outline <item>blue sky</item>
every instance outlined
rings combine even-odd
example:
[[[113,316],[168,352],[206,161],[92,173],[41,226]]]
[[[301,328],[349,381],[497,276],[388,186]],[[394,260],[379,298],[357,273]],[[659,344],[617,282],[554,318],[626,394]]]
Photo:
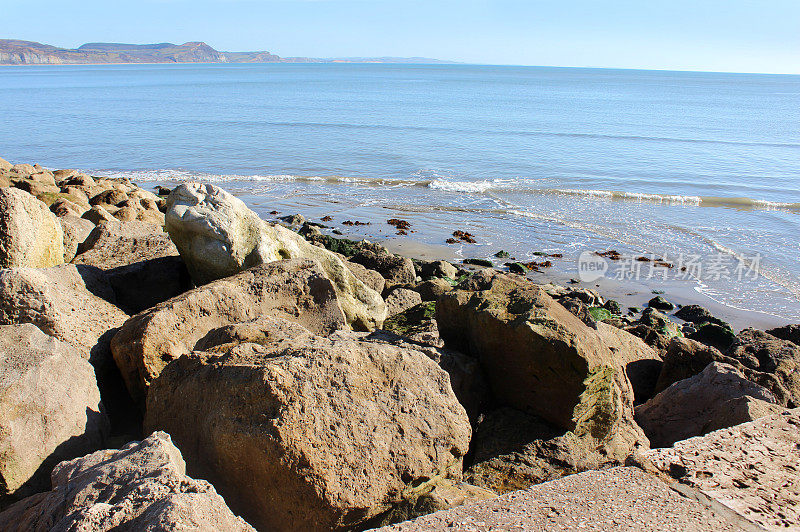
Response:
[[[0,38],[16,38],[69,47],[92,41],[135,42],[182,42],[200,39],[221,50],[268,50],[283,56],[339,57],[344,56],[422,56],[478,63],[792,73],[800,73],[800,0],[459,0],[139,0],[135,2],[123,0],[0,0]]]

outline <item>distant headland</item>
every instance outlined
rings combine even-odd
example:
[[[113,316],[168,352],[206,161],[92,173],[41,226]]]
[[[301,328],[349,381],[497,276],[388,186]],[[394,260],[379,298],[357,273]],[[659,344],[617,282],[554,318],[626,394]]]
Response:
[[[75,64],[175,63],[325,63],[340,62],[363,63],[451,63],[453,62],[419,57],[406,58],[398,57],[314,58],[302,57],[281,57],[267,51],[233,52],[218,51],[203,42],[189,42],[178,45],[170,43],[148,44],[90,43],[84,44],[75,49],[60,48],[38,42],[7,39],[0,39],[0,65]]]

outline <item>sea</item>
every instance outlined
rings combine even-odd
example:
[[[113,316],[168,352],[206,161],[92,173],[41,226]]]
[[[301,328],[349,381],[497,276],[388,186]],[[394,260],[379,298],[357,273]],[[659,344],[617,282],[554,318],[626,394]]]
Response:
[[[80,168],[98,175],[129,178],[144,188],[193,181],[214,183],[236,194],[266,219],[299,212],[316,223],[329,216],[326,231],[383,242],[393,249],[428,257],[489,259],[500,265],[508,261],[545,263],[531,277],[611,290],[632,305],[643,305],[656,292],[683,304],[699,301],[742,325],[800,322],[800,76],[719,73],[471,65],[337,64],[205,64],[0,67],[0,155],[12,162],[37,162],[49,168]],[[445,243],[455,229],[470,232],[477,243]],[[385,222],[393,217],[409,221],[412,231],[403,236]],[[617,260],[595,254],[611,250],[620,253]],[[511,258],[493,257],[503,249]],[[369,225],[342,225],[345,220]]]

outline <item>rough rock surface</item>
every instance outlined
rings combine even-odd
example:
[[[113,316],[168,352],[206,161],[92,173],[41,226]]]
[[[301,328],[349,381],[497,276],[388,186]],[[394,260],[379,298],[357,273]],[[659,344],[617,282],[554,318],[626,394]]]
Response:
[[[133,442],[118,450],[105,450],[59,464],[52,474],[52,491],[36,495],[19,502],[0,514],[0,529],[9,531],[44,532],[57,530],[105,531],[118,530],[164,532],[198,530],[206,532],[227,531],[254,532],[253,528],[231,512],[222,498],[208,482],[187,477],[181,453],[172,443],[168,434],[157,432],[140,442]]]
[[[449,510],[432,514],[379,530],[412,532],[441,530],[480,531],[488,530],[509,531],[524,531],[584,530],[602,532],[613,530],[665,532],[718,532],[737,531],[742,529],[721,514],[672,490],[663,482],[635,468],[623,467],[597,471],[590,471],[534,486],[526,490],[506,494],[494,499],[466,505]]]
[[[260,265],[240,273],[193,289],[143,312],[129,319],[112,340],[113,355],[131,394],[137,402],[143,400],[148,386],[169,362],[194,350],[197,342],[213,329],[267,315],[284,317],[301,324],[315,333],[327,333],[345,327],[345,320],[332,285],[316,262],[309,260],[292,259]]]
[[[578,447],[600,450],[607,460],[622,460],[637,447],[647,445],[647,439],[633,420],[633,389],[626,375],[626,367],[645,358],[658,360],[657,354],[634,338],[610,347],[601,335],[578,319],[536,285],[526,280],[498,273],[470,280],[479,291],[457,290],[443,296],[437,304],[436,317],[442,337],[447,346],[476,357],[485,371],[497,405],[512,407],[537,416],[569,433],[567,438]],[[597,327],[611,327],[599,323]]]
[[[732,366],[716,362],[708,365],[700,374],[675,383],[645,403],[636,407],[635,419],[649,439],[652,447],[667,447],[680,440],[702,435],[714,430],[728,427],[724,423],[738,424],[752,421],[753,417],[746,417],[762,410],[765,415],[775,413],[780,407],[776,405],[774,396],[766,389],[746,379],[744,375]],[[751,405],[741,409],[742,401],[745,396],[774,407],[759,409]],[[737,413],[745,417],[738,418],[732,413]]]
[[[116,220],[106,222],[102,222],[95,227],[83,243],[76,258],[72,263],[91,265],[107,270],[141,261],[179,255],[178,251],[167,234],[158,225],[139,221],[123,222]]]
[[[239,199],[216,186],[189,183],[178,186],[170,195],[167,201],[166,228],[185,262],[194,280],[201,284],[232,275],[255,265],[291,258],[312,259],[318,262],[333,285],[348,322],[355,327],[370,330],[380,326],[387,315],[382,297],[358,279],[334,253],[311,244],[298,234],[281,226],[269,224],[262,220]]]
[[[800,324],[793,324],[768,330],[767,333],[783,340],[790,341],[797,345],[800,345]]]
[[[452,285],[446,279],[438,278],[433,278],[418,284],[414,288],[421,296],[423,301],[436,301],[442,295],[452,290]]]
[[[414,267],[413,261],[409,258],[398,255],[392,254],[385,250],[379,248],[377,249],[362,249],[348,260],[352,262],[360,264],[369,269],[377,271],[383,276],[386,281],[387,289],[395,286],[413,284],[416,279],[416,271]]]
[[[64,239],[64,262],[69,262],[74,259],[79,247],[86,239],[96,226],[90,221],[71,214],[67,214],[58,218],[62,226]]]
[[[24,497],[36,492],[48,489],[50,471],[59,461],[73,458],[102,447],[109,428],[107,418],[101,409],[99,392],[93,368],[72,346],[47,335],[34,325],[0,325],[0,458],[0,499]]]
[[[670,448],[652,450],[645,455],[661,472],[677,480],[677,488],[687,492],[688,496],[706,498],[729,509],[753,523],[769,530],[786,530],[797,529],[800,516],[800,408],[780,414],[764,417],[749,423],[713,432],[703,436],[679,442]]]
[[[745,329],[737,335],[736,339],[726,354],[730,357],[740,362],[746,367],[755,371],[767,373],[774,376],[786,389],[789,396],[786,404],[791,408],[800,406],[800,346],[787,340],[783,340],[762,331],[751,329]]]
[[[72,345],[95,367],[102,400],[112,421],[112,432],[117,432],[120,423],[127,422],[131,405],[115,363],[112,358],[109,345],[111,338],[129,316],[109,301],[115,301],[115,296],[102,271],[88,266],[60,265],[55,267],[42,269],[18,268],[0,270],[0,324],[33,323],[46,333]]]
[[[65,255],[63,229],[56,216],[50,212],[46,205],[28,193],[14,188],[0,188],[0,267],[48,267],[63,263]]]
[[[386,297],[387,315],[388,317],[392,317],[413,307],[422,303],[422,299],[419,293],[413,290],[402,288],[396,288]]]
[[[79,249],[80,253],[72,263],[96,266],[103,269],[116,297],[116,304],[129,314],[135,314],[183,293],[191,287],[191,280],[186,267],[168,236],[159,225],[138,221],[123,222],[114,221],[102,223],[95,227]]]
[[[46,333],[72,345],[77,348],[83,357],[94,361],[108,357],[110,336],[129,317],[109,301],[114,301],[113,291],[100,270],[87,266],[62,265],[51,268],[38,269],[32,268],[17,268],[0,270],[0,324],[33,323]]]
[[[379,294],[383,293],[385,286],[385,280],[380,273],[374,270],[371,270],[359,264],[348,261],[343,255],[340,256],[349,270],[367,286]]]
[[[450,473],[458,480],[471,433],[468,417],[453,393],[447,373],[422,352],[380,343],[358,341],[345,333],[327,338],[297,332],[299,326],[276,318],[274,327],[262,343],[226,344],[209,353],[196,352],[169,364],[152,384],[147,397],[146,430],[166,429],[184,451],[192,473],[210,479],[233,507],[260,530],[326,530],[355,526],[410,497],[421,483]]]
[[[760,367],[756,369],[747,366],[735,358],[722,354],[718,349],[687,338],[673,338],[668,347],[664,356],[664,362],[656,386],[656,392],[661,392],[675,382],[697,375],[712,362],[720,362],[733,366],[749,380],[769,390],[775,397],[777,403],[784,406],[793,404],[797,399],[793,397],[791,390],[787,389],[786,382],[780,377],[787,377],[767,371],[768,367]]]

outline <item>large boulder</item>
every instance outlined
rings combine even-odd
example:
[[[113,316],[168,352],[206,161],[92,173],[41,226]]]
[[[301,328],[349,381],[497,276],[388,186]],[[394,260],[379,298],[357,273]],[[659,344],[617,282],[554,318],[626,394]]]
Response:
[[[650,440],[652,447],[668,447],[680,440],[702,435],[715,430],[751,421],[757,416],[773,414],[782,409],[775,402],[774,396],[766,389],[750,381],[733,366],[715,362],[710,364],[698,375],[675,383],[645,403],[636,408],[636,420]]]
[[[0,267],[46,267],[63,264],[65,256],[63,230],[56,216],[49,210],[45,204],[26,192],[13,188],[0,188]]]
[[[103,402],[112,420],[112,431],[122,430],[120,424],[127,424],[131,406],[109,348],[111,338],[129,316],[113,304],[114,293],[100,269],[87,266],[61,265],[45,269],[17,268],[0,270],[0,324],[12,324],[33,323],[46,333],[75,347],[82,356],[90,361],[95,368]]]
[[[654,351],[623,331],[601,334],[597,331],[612,327],[602,323],[597,324],[597,330],[588,326],[545,293],[541,288],[525,279],[498,273],[491,273],[469,281],[476,291],[460,289],[442,296],[437,304],[436,317],[441,335],[448,347],[470,354],[479,360],[487,375],[493,395],[500,406],[509,406],[536,416],[565,431],[598,440],[608,455],[620,459],[640,445],[646,445],[646,439],[633,420],[634,391],[626,373],[627,368],[644,360],[660,360]],[[606,337],[617,336],[616,345],[608,345]]]
[[[405,288],[396,288],[391,291],[385,300],[387,308],[387,313],[388,317],[392,317],[418,305],[422,304],[422,298],[419,293],[413,290]]]
[[[79,248],[79,254],[74,258],[73,263],[95,266],[103,269],[116,297],[116,304],[129,314],[135,314],[183,293],[191,287],[191,281],[186,267],[169,237],[159,225],[138,221],[123,222],[113,221],[101,223],[94,228]]]
[[[45,532],[53,530],[80,530],[91,531],[136,530],[155,532],[169,532],[180,530],[255,532],[252,527],[231,512],[223,499],[208,482],[187,477],[185,473],[185,463],[180,452],[172,443],[168,434],[157,432],[142,441],[132,442],[119,450],[105,450],[59,464],[52,474],[52,490],[21,501],[0,514],[0,529],[8,531]]]
[[[148,386],[169,362],[193,351],[197,342],[213,329],[267,315],[284,317],[301,324],[315,333],[326,334],[346,326],[345,319],[332,284],[318,264],[310,260],[292,259],[259,265],[233,276],[209,283],[184,293],[143,312],[128,320],[114,338],[111,345],[114,357],[132,396],[138,401],[143,401]]]
[[[767,333],[780,339],[792,342],[797,345],[800,345],[800,324],[793,324],[768,330]]]
[[[93,368],[75,348],[44,333],[33,324],[0,325],[0,489],[0,501],[22,497],[48,489],[50,470],[61,460],[70,459],[101,448],[108,431],[108,420],[101,407],[100,396]]]
[[[785,404],[791,408],[800,407],[800,346],[790,341],[781,339],[767,333],[753,329],[745,329],[738,334],[733,344],[725,354],[752,370],[772,375],[780,382],[787,391],[789,396]]]
[[[745,329],[736,338],[730,349],[723,354],[717,349],[690,339],[676,338],[670,343],[664,356],[664,363],[656,387],[656,392],[660,392],[673,383],[700,373],[710,362],[720,362],[734,366],[739,371],[749,380],[766,388],[775,396],[777,403],[783,406],[794,407],[800,403],[800,347],[791,342],[779,339],[769,334],[751,329]]]
[[[311,244],[298,234],[282,226],[270,224],[262,220],[239,199],[216,186],[188,183],[179,186],[171,193],[167,201],[166,228],[179,251],[196,283],[203,284],[235,274],[250,267],[283,259],[297,258],[316,260],[335,288],[340,304],[349,324],[357,328],[370,330],[380,326],[387,315],[385,305],[380,295],[367,286],[352,273],[338,256],[323,248]]]
[[[262,343],[227,343],[216,346],[206,345],[212,352],[195,352],[169,364],[151,386],[147,399],[146,430],[167,430],[186,454],[190,473],[210,479],[235,509],[261,530],[327,530],[354,527],[411,497],[422,483],[449,475],[460,480],[462,458],[468,448],[471,430],[467,415],[452,391],[448,374],[422,352],[378,342],[364,342],[348,333],[338,333],[329,338],[312,335],[296,325],[276,318],[272,329],[262,321]]]
[[[386,281],[387,288],[391,288],[398,285],[409,285],[414,283],[416,279],[416,273],[413,262],[410,258],[390,253],[382,248],[375,248],[373,249],[362,249],[353,256],[349,258],[350,261],[364,266],[369,269],[377,271],[383,276]]]

